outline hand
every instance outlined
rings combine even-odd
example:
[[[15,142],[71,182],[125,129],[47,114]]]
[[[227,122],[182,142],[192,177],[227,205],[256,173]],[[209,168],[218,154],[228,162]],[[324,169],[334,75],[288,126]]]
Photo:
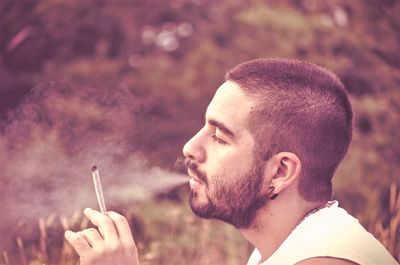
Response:
[[[71,244],[80,257],[80,265],[139,265],[137,249],[131,233],[129,225],[125,217],[115,212],[110,211],[105,214],[99,212],[88,208],[83,211],[86,216],[98,229],[92,228],[86,229],[78,232],[66,231],[65,236],[66,240]]]

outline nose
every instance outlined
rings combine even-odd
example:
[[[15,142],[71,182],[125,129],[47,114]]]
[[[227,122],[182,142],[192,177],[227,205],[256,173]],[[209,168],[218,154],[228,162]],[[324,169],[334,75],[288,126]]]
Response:
[[[206,158],[206,153],[204,147],[204,145],[202,139],[202,130],[201,130],[196,134],[184,145],[183,149],[183,153],[185,157],[193,161],[194,162],[201,163],[205,162]]]

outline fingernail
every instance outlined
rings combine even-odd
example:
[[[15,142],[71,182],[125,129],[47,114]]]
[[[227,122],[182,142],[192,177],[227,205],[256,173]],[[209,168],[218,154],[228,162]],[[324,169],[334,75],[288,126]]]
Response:
[[[85,208],[84,211],[85,214],[89,213],[92,209],[90,208]]]
[[[72,234],[73,232],[69,230],[66,230],[64,234],[66,236],[68,236]]]

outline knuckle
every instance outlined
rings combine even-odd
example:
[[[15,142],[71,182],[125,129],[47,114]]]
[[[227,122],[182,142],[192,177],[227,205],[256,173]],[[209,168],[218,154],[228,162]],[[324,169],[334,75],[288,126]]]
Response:
[[[77,244],[80,243],[82,239],[81,239],[79,235],[72,237],[68,240],[73,244]]]
[[[109,248],[112,253],[114,253],[118,252],[122,250],[122,245],[119,243],[112,243],[114,244],[110,244]]]
[[[108,252],[108,251],[106,246],[102,245],[103,246],[99,246],[95,249],[96,255],[97,256],[101,256],[109,253]]]
[[[82,230],[81,232],[77,232],[72,238],[71,236],[71,242],[77,243],[81,243],[83,239]]]
[[[115,254],[120,252],[124,249],[122,249],[122,245],[119,243],[113,243],[108,246],[108,251],[111,253]]]
[[[112,225],[113,223],[113,222],[110,218],[106,217],[103,219],[103,223],[107,225]]]
[[[97,232],[98,231],[94,228],[88,228],[84,230],[86,233],[93,234]]]
[[[122,215],[116,212],[111,211],[112,212],[109,212],[110,219],[111,218],[115,221],[122,222],[127,221],[125,217]]]
[[[123,216],[118,214],[118,215],[115,216],[115,221],[122,223],[127,223],[127,219]]]
[[[104,226],[106,227],[111,226],[113,225],[113,221],[109,218],[105,216],[104,215],[104,219],[103,217],[100,221],[99,219],[99,225],[97,226],[101,227],[99,226]]]
[[[121,244],[117,243],[110,243],[106,245],[104,245],[102,246],[97,249],[99,255],[103,255],[108,256],[113,255],[117,255],[123,252],[123,249]]]

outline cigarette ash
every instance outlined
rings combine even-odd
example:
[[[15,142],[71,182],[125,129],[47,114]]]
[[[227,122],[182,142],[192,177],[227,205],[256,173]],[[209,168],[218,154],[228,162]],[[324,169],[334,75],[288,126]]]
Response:
[[[4,243],[9,240],[13,225],[23,218],[32,218],[45,217],[55,213],[68,215],[77,210],[87,207],[98,208],[89,165],[94,161],[98,164],[103,187],[106,205],[122,203],[143,199],[187,182],[188,177],[151,166],[144,156],[134,151],[141,141],[135,136],[140,124],[139,114],[146,109],[146,101],[140,99],[123,86],[110,89],[100,89],[67,81],[44,83],[36,86],[28,97],[17,107],[8,113],[7,120],[0,125],[0,162],[2,169],[0,176],[0,206],[5,214],[0,217],[0,237]]]

